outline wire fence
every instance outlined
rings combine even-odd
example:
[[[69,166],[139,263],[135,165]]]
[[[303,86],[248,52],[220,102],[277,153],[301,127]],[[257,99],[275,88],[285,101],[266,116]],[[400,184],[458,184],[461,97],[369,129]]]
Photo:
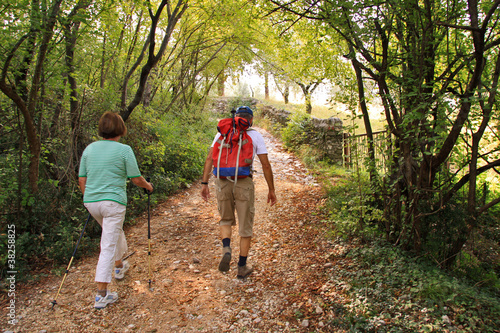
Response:
[[[365,134],[355,135],[351,135],[347,133],[344,133],[343,142],[343,163],[345,168],[352,169],[358,167],[366,171],[368,165],[369,151],[368,136]],[[387,171],[389,160],[393,156],[392,151],[392,137],[389,131],[379,131],[373,133],[373,139],[376,167],[383,172]]]

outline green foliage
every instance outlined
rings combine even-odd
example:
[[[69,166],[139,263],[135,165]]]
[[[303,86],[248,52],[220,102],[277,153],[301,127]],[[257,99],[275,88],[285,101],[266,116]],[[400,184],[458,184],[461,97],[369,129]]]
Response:
[[[183,187],[187,186],[195,179],[200,178],[208,149],[216,132],[216,125],[208,113],[200,111],[175,115],[169,114],[158,117],[150,113],[137,110],[130,124],[131,130],[125,141],[134,148],[141,171],[146,176],[150,176],[154,184],[156,192],[167,195]]]
[[[332,277],[333,281],[348,281],[347,289],[351,300],[343,306],[341,319],[331,323],[337,327],[349,328],[354,331],[373,332],[396,332],[439,331],[445,330],[464,332],[493,332],[500,324],[500,299],[474,286],[466,280],[455,278],[436,268],[434,264],[422,258],[411,257],[389,244],[382,242],[377,242],[371,245],[357,244],[348,254],[345,260],[349,260],[350,264],[348,269],[337,268]]]
[[[241,106],[249,106],[254,112],[255,110],[255,106],[254,108],[255,100],[256,99],[239,96],[235,96],[237,97],[230,98],[226,101],[228,102],[227,107],[228,114],[226,115],[229,117],[231,116],[230,111],[234,109],[236,109]]]
[[[327,176],[323,176],[328,198],[326,204],[333,227],[333,233],[346,239],[360,238],[365,241],[372,241],[382,238],[395,240],[390,237],[397,232],[394,225],[387,224],[382,211],[377,189],[372,188],[373,184],[365,173],[358,174],[346,174],[332,182]],[[449,267],[456,276],[468,278],[484,288],[489,288],[495,293],[500,293],[498,271],[500,264],[498,259],[500,234],[497,217],[492,215],[483,215],[477,218],[477,224],[481,226],[475,236],[465,243],[464,249],[457,257],[455,264]],[[421,201],[419,210],[424,213],[420,220],[422,245],[425,250],[425,256],[434,261],[437,267],[443,266],[446,259],[453,255],[450,249],[452,244],[458,244],[468,237],[469,230],[468,215],[463,202],[455,202],[437,209],[426,202]],[[403,204],[402,216],[406,214]],[[405,228],[412,228],[409,223]],[[442,244],[451,244],[446,247]]]
[[[421,238],[425,240],[425,247],[428,252],[440,262],[444,260],[450,255],[442,244],[453,244],[458,241],[462,237],[466,237],[468,230],[468,222],[467,224],[468,215],[466,208],[463,202],[453,202],[434,212],[432,208],[428,203],[422,203],[420,209],[423,213],[422,223],[422,227],[424,234]]]
[[[67,263],[72,253],[87,216],[87,212],[81,203],[81,194],[76,192],[69,192],[67,187],[54,186],[53,182],[41,182],[38,196],[26,196],[30,200],[23,200],[22,205],[25,209],[16,213],[15,208],[10,202],[16,202],[16,192],[4,192],[4,200],[0,201],[1,210],[7,212],[10,222],[1,223],[0,238],[0,249],[5,249],[7,244],[6,230],[7,225],[15,224],[16,270],[21,272],[20,276],[24,279],[30,279],[33,273],[32,268],[39,268],[48,262],[52,262],[57,265]],[[99,235],[101,231],[96,228],[96,223],[91,221],[88,226],[77,257],[87,253],[91,253],[98,248],[98,243],[91,239]],[[2,277],[9,270],[3,264],[0,273]],[[4,264],[6,259],[2,250],[0,258],[0,263]]]
[[[361,172],[359,176],[351,173],[346,174],[345,177],[339,178],[333,183],[326,184],[328,198],[327,205],[334,227],[335,233],[343,237],[351,238],[354,237],[362,237],[364,240],[375,239],[380,236],[381,232],[379,226],[383,219],[382,211],[374,204],[375,195],[376,191],[374,191],[366,173]]]
[[[302,112],[297,112],[292,114],[289,121],[286,126],[281,131],[281,136],[283,143],[285,147],[291,150],[298,149],[302,145],[307,144],[307,137],[306,133],[310,122],[310,115]]]
[[[294,112],[291,116],[286,126],[277,128],[272,132],[278,132],[283,142],[285,148],[297,154],[308,167],[312,167],[319,163],[328,163],[328,158],[326,157],[322,147],[317,143],[323,141],[322,133],[315,135],[311,134],[317,132],[312,129],[313,125],[311,120],[311,116],[303,112]]]
[[[47,248],[47,257],[62,265],[68,262],[74,252],[76,245],[85,225],[87,217],[85,217],[78,221],[74,220],[70,221],[61,221],[57,227],[58,233],[52,236],[54,240],[46,244]],[[101,230],[91,226],[97,226],[97,223],[92,217],[88,223],[77,250],[75,254],[75,260],[82,257],[99,251],[99,241],[98,234],[91,232],[90,229],[94,229],[96,232]]]
[[[375,332],[440,331],[444,329],[462,332],[493,332],[500,323],[500,285],[498,275],[498,257],[499,249],[497,240],[499,235],[498,218],[493,215],[482,216],[477,222],[481,227],[479,233],[468,242],[449,271],[440,269],[440,264],[449,254],[443,248],[443,243],[454,243],[467,229],[467,215],[463,203],[455,202],[439,210],[429,206],[420,208],[422,212],[428,212],[421,220],[423,231],[427,234],[424,246],[427,251],[423,256],[415,256],[380,240],[386,227],[374,193],[367,176],[363,173],[359,175],[335,173],[324,177],[328,198],[325,208],[329,211],[332,224],[332,234],[356,244],[345,259],[350,261],[347,269],[339,262],[331,278],[336,284],[345,283],[346,278],[350,281],[348,286],[351,302],[340,307],[331,305],[341,318],[331,322],[332,326],[354,331]],[[359,238],[363,242],[354,242]]]

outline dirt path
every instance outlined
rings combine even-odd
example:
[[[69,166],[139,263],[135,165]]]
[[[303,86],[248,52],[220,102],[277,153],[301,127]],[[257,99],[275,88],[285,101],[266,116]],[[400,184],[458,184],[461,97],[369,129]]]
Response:
[[[332,271],[329,255],[335,245],[325,240],[323,223],[318,208],[322,200],[322,192],[297,159],[283,151],[279,142],[263,130],[259,129],[265,138],[274,172],[278,202],[273,208],[267,204],[267,187],[258,162],[256,166],[256,224],[249,262],[256,270],[246,281],[236,280],[236,263],[237,255],[233,256],[230,272],[223,274],[217,270],[221,249],[217,223],[218,219],[215,197],[207,204],[201,200],[199,183],[173,196],[153,210],[151,219],[152,245],[151,266],[153,270],[152,292],[148,287],[147,215],[126,231],[130,251],[137,251],[129,260],[131,267],[124,280],[111,282],[110,289],[119,292],[118,302],[102,310],[93,309],[93,299],[95,292],[94,273],[97,255],[73,263],[54,310],[50,306],[62,278],[52,276],[17,297],[16,312],[19,323],[14,326],[7,324],[5,307],[0,310],[2,331],[27,332],[295,332],[332,332],[328,325],[335,316],[324,302],[330,302],[334,294],[328,278]],[[239,253],[237,238],[232,239],[233,254]],[[209,185],[213,194],[213,179]]]

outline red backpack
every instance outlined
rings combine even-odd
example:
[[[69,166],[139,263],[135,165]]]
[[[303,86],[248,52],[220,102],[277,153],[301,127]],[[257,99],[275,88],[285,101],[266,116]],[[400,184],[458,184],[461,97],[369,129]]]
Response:
[[[218,178],[222,177],[243,178],[251,176],[251,169],[253,158],[253,145],[252,140],[247,131],[251,124],[247,119],[237,117],[223,119],[219,121],[217,128],[221,135],[214,145],[212,158],[214,167],[213,174]]]

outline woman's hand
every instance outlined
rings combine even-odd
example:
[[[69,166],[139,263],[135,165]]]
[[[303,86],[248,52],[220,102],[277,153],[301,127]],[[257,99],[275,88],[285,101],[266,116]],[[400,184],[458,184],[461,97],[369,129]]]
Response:
[[[147,190],[150,195],[153,191],[153,187],[151,183],[146,181],[144,177],[140,176],[139,177],[131,178],[131,180],[134,184]]]

